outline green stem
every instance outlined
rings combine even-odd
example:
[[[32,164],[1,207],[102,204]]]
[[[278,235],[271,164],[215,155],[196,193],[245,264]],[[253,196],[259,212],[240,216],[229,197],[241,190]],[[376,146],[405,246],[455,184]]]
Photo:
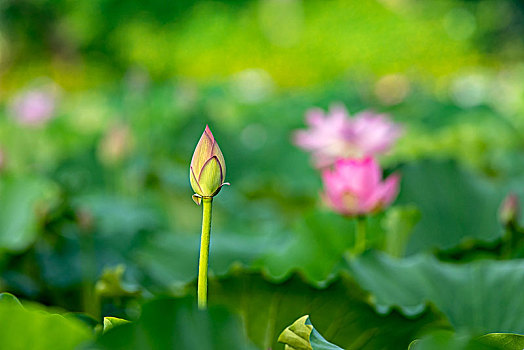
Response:
[[[514,222],[510,222],[506,227],[505,233],[502,237],[501,258],[504,259],[510,259],[513,254],[513,249],[516,244],[519,244],[515,240],[515,238],[518,234],[518,225]]]
[[[364,252],[366,248],[366,220],[364,216],[358,216],[356,219],[356,227],[355,248],[355,254],[358,255]]]
[[[95,273],[95,248],[94,244],[93,233],[85,230],[80,230],[80,253],[83,261],[82,268],[82,300],[84,312],[92,316],[99,321],[100,315],[100,306],[97,299],[95,291],[94,279]]]
[[[208,265],[209,255],[210,235],[211,225],[212,203],[213,197],[204,197],[202,200],[203,209],[202,230],[200,251],[199,268],[197,293],[198,299],[198,305],[199,309],[207,309],[207,283]]]

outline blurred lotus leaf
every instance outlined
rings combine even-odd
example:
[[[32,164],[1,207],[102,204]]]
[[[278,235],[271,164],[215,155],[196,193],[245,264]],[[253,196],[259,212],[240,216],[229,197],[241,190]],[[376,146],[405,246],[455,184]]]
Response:
[[[34,242],[38,234],[38,227],[39,215],[45,214],[48,207],[44,206],[53,202],[49,200],[49,196],[54,196],[51,184],[46,180],[40,178],[28,177],[0,177],[0,251],[5,250],[18,252],[25,249]]]
[[[15,305],[22,306],[22,305],[18,299],[13,295],[9,293],[0,293],[0,304],[10,304]]]
[[[127,284],[123,281],[123,277],[125,270],[125,265],[117,265],[116,267],[104,269],[100,278],[96,283],[95,288],[97,294],[102,297],[114,297],[133,296],[137,296],[141,293],[137,286],[134,286]]]
[[[149,350],[182,349],[216,350],[220,349],[239,350],[252,350],[256,349],[246,340],[237,316],[220,307],[211,307],[205,311],[197,310],[196,301],[192,298],[185,298],[179,299],[165,298],[151,301],[143,305],[141,317],[135,322],[128,323],[115,327],[104,333],[96,343],[95,349],[128,350]]]
[[[210,280],[209,289],[209,305],[225,305],[242,315],[248,337],[261,349],[277,349],[282,346],[277,342],[279,334],[301,315],[308,314],[315,320],[315,328],[321,331],[326,339],[346,349],[361,349],[370,350],[375,349],[394,350],[406,348],[421,330],[435,324],[446,326],[441,317],[429,311],[416,317],[406,318],[396,312],[391,312],[386,316],[377,314],[368,303],[368,297],[350,277],[343,275],[321,288],[313,287],[306,283],[298,273],[277,284],[269,282],[262,274],[238,269],[223,278]]]
[[[0,301],[0,322],[3,326],[0,329],[0,348],[18,350],[26,349],[43,350],[51,349],[62,350],[70,350],[91,339],[92,335],[90,328],[75,318],[50,312],[43,306],[35,304],[31,304],[23,306],[19,303],[15,297],[2,293]]]
[[[458,334],[447,331],[436,331],[418,340],[413,341],[409,346],[409,350],[439,350],[443,349],[450,350],[520,350],[524,349],[524,336],[519,334],[497,333],[492,333],[484,335],[480,337],[476,337],[466,334]]]
[[[419,210],[414,206],[397,207],[399,206],[388,209],[382,222],[385,232],[384,247],[384,251],[391,255],[391,256],[400,257],[404,256],[406,247],[413,230],[413,229],[420,219],[421,215]]]
[[[520,350],[524,349],[524,335],[520,334],[496,333],[490,333],[479,338],[479,341],[485,344],[487,344],[506,350]]]
[[[408,350],[440,350],[444,349],[449,350],[512,350],[484,344],[474,337],[467,334],[458,335],[450,331],[436,331],[420,339],[414,340],[409,346]]]
[[[479,240],[491,242],[500,238],[502,231],[498,221],[498,212],[499,204],[505,193],[484,177],[465,169],[454,161],[446,161],[424,160],[401,167],[402,181],[401,189],[397,203],[414,205],[420,210],[421,216],[420,220],[416,225],[407,247],[407,254],[411,254],[421,251],[427,251],[435,248],[444,249],[449,249],[474,240]]]
[[[404,259],[395,259],[379,252],[370,252],[349,261],[349,270],[361,287],[373,295],[372,300],[380,313],[388,313],[394,307],[398,307],[405,315],[415,315],[421,312],[429,301],[444,313],[455,330],[480,334],[496,332],[511,333],[522,333],[524,329],[524,301],[521,288],[524,283],[524,261],[520,260],[501,261],[493,260],[481,260],[457,265],[441,262],[431,256],[419,255]]]

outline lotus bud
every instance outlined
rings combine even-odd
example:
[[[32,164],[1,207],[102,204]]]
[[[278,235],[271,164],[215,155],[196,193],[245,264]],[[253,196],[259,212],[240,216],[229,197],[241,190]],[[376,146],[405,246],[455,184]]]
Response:
[[[506,196],[501,205],[499,211],[499,217],[501,222],[504,226],[508,226],[517,223],[519,214],[519,201],[518,197],[515,193],[511,193]]]
[[[197,145],[192,158],[190,168],[190,182],[194,192],[193,199],[199,206],[203,197],[213,197],[219,193],[223,185],[229,185],[229,183],[224,182],[226,171],[225,161],[222,153],[208,126],[206,126],[205,130],[200,139]]]

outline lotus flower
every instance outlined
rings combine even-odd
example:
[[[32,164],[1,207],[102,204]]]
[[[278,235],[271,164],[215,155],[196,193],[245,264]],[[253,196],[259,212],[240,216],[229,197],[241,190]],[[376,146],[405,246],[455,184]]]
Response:
[[[205,130],[200,139],[197,145],[192,158],[190,168],[190,183],[194,191],[193,200],[199,205],[203,197],[213,197],[219,193],[223,185],[230,185],[224,182],[226,171],[225,161],[221,151],[208,126],[206,126]]]
[[[327,204],[334,210],[343,215],[350,216],[358,216],[378,211],[390,205],[392,201],[396,198],[398,192],[400,176],[393,174],[383,181],[382,180],[381,168],[371,156],[363,159],[341,159],[335,162],[333,170],[328,169],[324,170],[322,176],[325,188],[324,198]]]
[[[362,112],[351,118],[343,105],[333,105],[326,116],[321,109],[312,109],[307,112],[306,119],[309,129],[297,131],[294,136],[294,143],[305,150],[312,152],[313,160],[316,167],[321,169],[332,165],[339,158],[359,157],[372,156],[389,151],[402,132],[401,127],[390,120],[388,114],[379,114],[369,111]]]
[[[369,111],[364,111],[359,113],[351,120],[350,137],[351,141],[356,149],[360,152],[362,156],[371,156],[389,151],[398,138],[402,135],[402,129],[399,125],[392,122],[387,114],[379,114]]]
[[[306,112],[306,122],[311,129],[297,131],[294,136],[294,141],[296,145],[312,153],[315,166],[319,168],[330,166],[337,159],[345,156],[349,156],[356,151],[352,149],[353,145],[349,143],[351,124],[347,116],[347,111],[342,107],[336,106],[331,108],[330,113],[325,116],[323,111],[319,109],[312,109]]]
[[[11,105],[11,110],[17,121],[22,124],[26,125],[35,126],[43,124],[53,117],[55,110],[56,102],[54,93],[41,89],[37,90],[31,90],[18,94],[14,99]]]
[[[112,127],[106,134],[99,144],[99,155],[102,161],[107,164],[116,164],[122,160],[132,151],[133,145],[133,136],[131,130],[128,125],[120,124]]]

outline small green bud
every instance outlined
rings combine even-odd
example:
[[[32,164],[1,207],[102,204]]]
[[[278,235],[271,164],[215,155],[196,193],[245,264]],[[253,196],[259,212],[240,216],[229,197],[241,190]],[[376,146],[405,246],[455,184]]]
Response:
[[[206,126],[205,130],[200,139],[197,145],[192,158],[190,168],[190,182],[194,192],[193,199],[199,205],[203,197],[212,197],[218,194],[223,185],[230,185],[224,182],[226,171],[225,161],[221,151],[208,126]]]

